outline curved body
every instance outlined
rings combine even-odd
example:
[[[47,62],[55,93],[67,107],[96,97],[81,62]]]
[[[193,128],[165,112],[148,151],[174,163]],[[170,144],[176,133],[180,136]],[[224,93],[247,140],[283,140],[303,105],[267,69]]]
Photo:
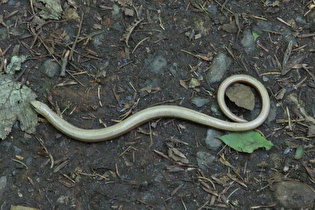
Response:
[[[268,116],[270,109],[270,101],[268,93],[262,83],[250,76],[240,74],[242,75],[236,75],[226,78],[221,84],[218,91],[218,102],[220,107],[227,117],[237,122],[230,122],[218,119],[190,109],[178,106],[168,105],[163,105],[151,107],[138,112],[124,120],[114,125],[100,129],[82,129],[74,126],[61,118],[44,103],[37,101],[32,101],[31,104],[36,111],[43,116],[57,129],[66,135],[74,139],[85,142],[98,142],[108,140],[122,135],[142,124],[153,119],[166,117],[173,118],[177,118],[208,126],[223,130],[232,131],[244,131],[254,129],[263,123]],[[254,87],[261,96],[262,106],[261,112],[257,118],[248,122],[238,117],[232,113],[226,105],[224,98],[226,89],[232,84],[237,82],[245,83]]]

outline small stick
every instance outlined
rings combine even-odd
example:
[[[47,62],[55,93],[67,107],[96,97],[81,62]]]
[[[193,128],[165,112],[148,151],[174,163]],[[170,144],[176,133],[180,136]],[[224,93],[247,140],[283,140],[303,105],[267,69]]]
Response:
[[[28,166],[23,162],[17,159],[11,158],[14,162],[20,163],[22,165],[27,169],[28,169]]]
[[[292,25],[288,23],[281,18],[277,17],[277,20],[286,25],[290,27],[292,27]]]
[[[302,85],[303,82],[307,80],[308,77],[304,77],[302,80],[295,85],[293,85],[293,89],[296,89],[294,90],[298,89],[298,87]]]
[[[98,94],[99,104],[101,108],[103,106],[101,100],[101,85],[99,85],[98,88]]]
[[[308,34],[301,34],[296,37],[300,38],[306,38],[315,36],[315,33],[310,33]]]
[[[48,152],[47,148],[44,144],[44,141],[41,139],[36,137],[36,138],[40,144],[43,148],[44,150],[48,155],[50,159],[51,164],[50,167],[51,168],[55,167],[54,166],[54,159],[51,153],[49,152]]]
[[[65,76],[66,72],[66,67],[68,62],[68,58],[70,53],[70,50],[67,50],[62,60],[61,71],[60,76],[63,76],[61,77]]]
[[[288,125],[290,130],[292,130],[292,126],[290,114],[288,107],[286,107],[286,111],[288,119]]]
[[[140,44],[141,44],[145,41],[149,39],[149,37],[147,37],[143,39],[139,42],[137,44],[134,48],[131,53],[133,54]]]
[[[302,64],[302,69],[306,71],[312,78],[315,83],[315,75],[311,72],[307,69],[309,69],[309,66],[308,68],[306,64]]]
[[[77,41],[78,43],[79,36],[81,32],[83,22],[84,14],[83,12],[82,15],[80,22],[79,27],[77,34],[77,35],[73,44],[71,48],[70,55],[70,60],[73,60],[73,56],[74,50],[76,46]]]
[[[149,147],[150,149],[153,144],[153,134],[151,126],[151,123],[149,123],[149,128],[150,134],[149,132],[150,136],[150,143]]]
[[[33,1],[34,0],[30,0],[30,4],[32,13],[34,16],[36,14],[34,10]]]
[[[127,47],[129,47],[129,43],[128,45],[129,39],[133,31],[143,20],[144,19],[138,19],[140,20],[135,20],[126,30],[126,32],[121,39],[122,41],[124,40],[126,44]]]

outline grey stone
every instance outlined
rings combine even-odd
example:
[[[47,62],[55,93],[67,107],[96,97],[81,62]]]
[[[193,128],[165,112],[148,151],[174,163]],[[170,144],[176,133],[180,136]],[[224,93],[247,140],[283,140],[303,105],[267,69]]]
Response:
[[[282,32],[282,35],[285,41],[290,42],[290,41],[294,44],[298,43],[297,42],[295,38],[292,34],[292,31],[288,28],[286,29]]]
[[[245,30],[243,34],[243,39],[242,37],[241,43],[244,48],[245,52],[248,54],[252,53],[256,49],[255,44],[255,40],[250,30]]]
[[[46,60],[42,63],[40,67],[40,71],[45,75],[50,78],[54,78],[59,72],[61,67],[60,66],[59,64],[52,59],[48,59]]]
[[[206,104],[210,102],[210,99],[206,98],[196,97],[192,99],[191,102],[197,107],[202,107]]]
[[[275,121],[277,114],[277,109],[276,105],[274,101],[271,101],[270,104],[270,108],[271,106],[270,111],[268,117],[266,121],[267,124],[269,125],[273,122]]]
[[[120,7],[118,5],[114,4],[112,7],[112,16],[114,17],[118,17],[120,13]]]
[[[94,47],[98,48],[103,44],[105,39],[105,35],[104,34],[100,34],[95,36],[92,38],[92,43]]]
[[[222,141],[221,141],[215,137],[221,136],[224,134],[220,131],[216,130],[208,129],[206,138],[205,139],[205,145],[208,149],[213,150],[217,150],[221,147],[222,143]]]
[[[259,20],[257,23],[257,25],[260,29],[265,30],[272,30],[272,23],[268,21]]]
[[[302,16],[296,16],[295,19],[295,21],[299,24],[305,25],[307,22]]]
[[[275,185],[275,196],[276,198],[283,207],[289,209],[303,209],[312,208],[314,207],[315,197],[315,193],[313,189],[310,186],[298,181],[291,180],[289,181],[282,181],[276,184]]]
[[[211,155],[210,153],[199,151],[196,155],[198,167],[203,170],[205,170],[210,167],[211,167],[212,164],[215,159],[215,156]]]
[[[14,144],[12,148],[14,153],[17,154],[21,154],[22,152],[22,150],[16,146]]]
[[[210,108],[211,113],[215,116],[217,116],[221,115],[221,113],[219,105],[217,103],[213,103]]]
[[[159,74],[162,74],[163,72],[164,67],[166,67],[167,63],[166,59],[163,57],[159,55],[154,57],[153,56],[153,60],[152,58],[150,59],[146,59],[146,61],[148,64],[147,68],[152,72]]]
[[[207,73],[206,77],[208,82],[211,83],[217,82],[221,81],[223,77],[226,72],[230,67],[232,63],[232,59],[224,53],[222,51],[215,56]]]
[[[2,176],[1,178],[0,176],[0,196],[1,198],[3,194],[7,184],[7,177],[6,176]]]
[[[174,62],[169,68],[169,71],[174,75],[176,75],[177,74],[178,64]]]
[[[7,28],[3,28],[5,27],[1,28],[0,29],[0,40],[4,40],[7,39],[8,35],[8,33]]]

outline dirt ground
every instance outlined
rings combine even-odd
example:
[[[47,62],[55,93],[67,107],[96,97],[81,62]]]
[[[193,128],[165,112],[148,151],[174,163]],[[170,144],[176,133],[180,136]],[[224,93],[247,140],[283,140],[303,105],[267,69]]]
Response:
[[[259,149],[250,154],[239,152],[222,144],[217,149],[209,149],[204,140],[213,129],[193,123],[177,119],[160,119],[148,122],[120,137],[100,143],[85,143],[74,140],[60,133],[40,115],[36,133],[30,134],[21,131],[18,122],[13,126],[11,134],[0,143],[0,198],[1,210],[17,205],[42,209],[255,209],[314,209],[315,167],[314,129],[315,105],[315,41],[315,2],[303,0],[263,0],[259,1],[205,0],[199,1],[177,0],[134,1],[130,0],[95,1],[61,0],[61,12],[53,17],[45,17],[42,11],[50,12],[47,1],[1,0],[0,5],[0,28],[1,72],[14,55],[27,56],[21,67],[22,73],[16,73],[13,78],[35,91],[38,100],[63,113],[64,119],[79,127],[93,129],[112,125],[126,116],[159,104],[170,104],[190,108],[221,119],[226,119],[217,107],[216,92],[221,81],[228,76],[241,73],[253,76],[266,85],[271,101],[270,117],[258,129],[274,146],[269,150]],[[221,72],[223,76],[219,81],[212,82],[208,72],[211,68],[217,70],[212,61],[220,54],[225,55]],[[290,181],[296,183],[302,190],[284,195],[279,186]],[[185,161],[178,161],[170,154],[170,150],[179,151]],[[234,112],[251,117],[251,112],[234,106]],[[198,160],[201,154],[213,159],[203,165]],[[196,107],[194,99],[211,99],[206,103]],[[254,114],[261,108],[257,98]],[[62,64],[66,69],[65,76],[60,75]],[[297,153],[301,148],[304,152],[298,157]],[[221,130],[218,135],[227,134]]]

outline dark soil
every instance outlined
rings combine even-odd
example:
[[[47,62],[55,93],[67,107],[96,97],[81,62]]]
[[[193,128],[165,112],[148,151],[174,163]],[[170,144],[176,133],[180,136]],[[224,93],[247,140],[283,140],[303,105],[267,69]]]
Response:
[[[279,209],[288,205],[278,202],[274,192],[273,184],[282,180],[297,180],[309,186],[315,187],[315,164],[314,133],[310,132],[314,125],[315,103],[314,51],[315,13],[314,2],[289,0],[279,1],[206,1],[168,0],[142,1],[123,0],[107,1],[62,1],[62,16],[57,20],[40,18],[39,13],[41,9],[30,1],[18,0],[0,1],[0,48],[2,65],[14,55],[27,55],[27,59],[22,65],[22,73],[14,77],[37,93],[37,99],[62,112],[64,119],[79,127],[95,129],[114,124],[125,113],[130,114],[158,104],[169,104],[187,107],[226,120],[220,112],[215,112],[217,105],[215,94],[220,82],[210,83],[206,75],[214,57],[221,51],[233,60],[223,77],[240,73],[251,75],[263,82],[270,94],[272,109],[269,119],[258,128],[274,145],[270,150],[258,149],[251,154],[241,153],[223,145],[218,150],[209,150],[204,144],[208,127],[176,119],[160,119],[146,123],[122,136],[108,141],[97,143],[85,143],[74,140],[60,133],[41,117],[36,133],[30,135],[21,131],[17,122],[8,137],[0,143],[0,177],[6,180],[6,187],[0,190],[1,209],[10,209],[11,204],[43,209],[263,209]],[[61,63],[68,49],[73,53],[69,54],[66,76],[59,76],[60,66],[43,66],[47,59]],[[195,155],[201,151],[216,157],[211,165],[200,169]],[[168,154],[169,148],[176,148],[188,159],[188,164],[174,161]],[[195,97],[210,98],[210,103],[198,108],[191,101]],[[253,44],[245,45],[244,38],[247,32],[256,38]],[[300,159],[294,157],[299,145],[305,151]],[[201,84],[194,87],[188,87],[192,77]],[[65,17],[66,11],[79,15],[70,20]],[[53,74],[49,78],[42,68]],[[21,160],[25,165],[18,163],[15,159]],[[257,100],[256,111],[260,109]],[[234,107],[237,113],[241,108]],[[297,104],[292,98],[297,98]]]

